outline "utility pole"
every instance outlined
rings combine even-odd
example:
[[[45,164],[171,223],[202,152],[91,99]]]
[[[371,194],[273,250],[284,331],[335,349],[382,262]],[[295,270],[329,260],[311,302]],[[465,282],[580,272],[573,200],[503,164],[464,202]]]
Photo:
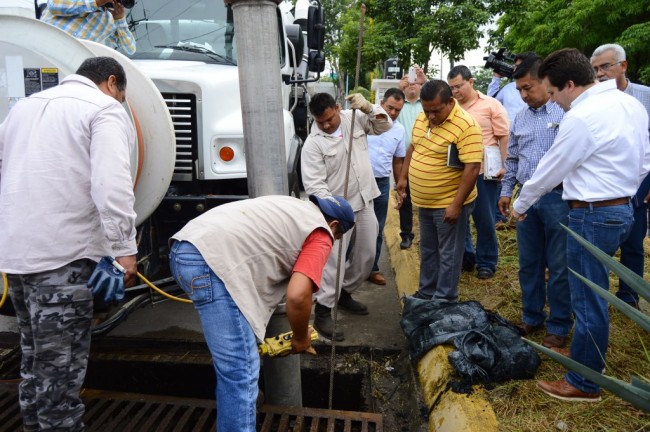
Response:
[[[279,30],[276,8],[283,0],[226,0],[226,4],[232,6],[237,44],[237,54],[249,197],[271,195],[288,195],[288,177],[284,141],[284,127],[278,39]],[[263,358],[263,365],[266,403],[277,405],[302,406],[300,367],[300,355],[291,355],[281,358]],[[267,338],[290,330],[283,304],[280,304],[267,327]]]

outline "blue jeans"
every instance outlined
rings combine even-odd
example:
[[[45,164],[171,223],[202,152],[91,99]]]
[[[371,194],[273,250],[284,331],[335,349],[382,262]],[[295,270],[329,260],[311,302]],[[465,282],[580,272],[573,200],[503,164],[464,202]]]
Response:
[[[534,326],[546,323],[547,333],[567,337],[573,323],[571,316],[571,303],[566,256],[567,233],[559,223],[566,225],[569,211],[568,204],[562,200],[562,190],[553,190],[545,195],[527,211],[525,219],[517,223],[517,241],[519,253],[519,281],[522,292],[522,322]],[[548,319],[544,310],[547,298],[550,312]],[[545,280],[545,269],[548,265],[549,271],[548,285]]]
[[[571,358],[599,372],[603,369],[608,345],[609,327],[608,302],[595,293],[575,276],[569,274],[569,284],[576,321],[571,347]],[[569,228],[611,256],[614,254],[628,234],[633,221],[631,203],[616,206],[593,208],[575,208],[569,211]],[[601,264],[571,236],[567,236],[567,257],[568,267],[604,289],[609,291],[609,271]],[[599,386],[573,371],[569,371],[565,377],[570,384],[585,392],[594,393],[599,391]]]
[[[385,177],[381,178],[374,178],[380,191],[381,195],[373,200],[374,206],[374,211],[378,222],[379,228],[376,243],[376,251],[373,265],[372,272],[378,272],[379,270],[378,264],[383,242],[383,232],[387,216],[390,187],[390,177]]]
[[[477,179],[477,190],[478,194],[472,215],[477,233],[476,248],[476,266],[478,270],[483,269],[487,269],[494,273],[496,269],[498,258],[498,246],[495,225],[495,214],[497,210],[496,202],[497,200],[497,186],[499,182],[488,180],[484,180],[483,175],[479,175]],[[465,252],[470,253],[474,253],[471,236],[471,231],[467,229],[465,244]]]
[[[620,261],[623,265],[642,277],[644,274],[644,241],[647,230],[648,218],[647,216],[648,206],[641,201],[641,205],[635,208],[634,213],[634,220],[628,237],[621,245]],[[624,281],[620,280],[618,290],[616,296],[627,303],[632,304],[639,304],[639,297],[638,293],[628,286]]]
[[[621,245],[620,262],[635,273],[643,277],[644,273],[644,248],[643,244],[648,228],[648,206],[642,202],[650,189],[650,174],[643,181],[637,192],[635,199],[634,216],[634,222],[628,237]],[[628,303],[638,305],[639,299],[639,295],[624,282],[620,279],[618,291],[615,296]]]
[[[232,299],[223,282],[209,267],[200,253],[190,242],[175,242],[170,251],[170,267],[172,275],[193,302],[200,318],[205,338],[212,357],[217,377],[216,395],[217,409],[217,430],[251,432],[256,431],[256,406],[260,363],[256,338],[250,325]]]
[[[459,220],[454,224],[443,223],[445,209],[419,208],[420,236],[420,250],[421,260],[419,282],[419,292],[433,298],[451,301],[458,301],[458,284],[461,270],[465,236],[468,219],[474,203],[463,206]]]

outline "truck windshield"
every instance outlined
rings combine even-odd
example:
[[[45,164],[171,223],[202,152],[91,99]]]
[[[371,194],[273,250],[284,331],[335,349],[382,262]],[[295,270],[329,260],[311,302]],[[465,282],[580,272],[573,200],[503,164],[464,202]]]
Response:
[[[130,57],[134,59],[157,59],[202,61],[208,63],[216,63],[236,65],[236,47],[232,14],[232,10],[224,5],[223,1],[207,0],[138,0],[133,8],[127,11],[127,21],[136,41],[137,52]]]

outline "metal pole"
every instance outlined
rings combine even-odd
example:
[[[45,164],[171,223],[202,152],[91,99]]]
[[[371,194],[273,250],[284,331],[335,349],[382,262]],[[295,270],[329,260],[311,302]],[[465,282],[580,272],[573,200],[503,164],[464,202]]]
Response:
[[[257,197],[267,195],[288,195],[288,176],[286,159],[281,74],[279,58],[277,5],[282,1],[262,0],[229,0],[228,3],[232,5],[237,45],[237,56],[246,160],[249,197]]]
[[[353,148],[353,143],[356,109],[352,110],[350,133],[345,174],[344,193],[344,199],[348,198],[349,175]],[[359,28],[357,58],[355,74],[354,89],[358,88],[364,25],[366,8],[365,4],[361,4],[360,13],[360,24]],[[328,409],[332,410],[333,404],[334,376],[334,363],[336,352],[336,341],[334,336],[331,341],[330,367],[328,401]],[[341,280],[340,275],[343,270],[342,268],[344,251],[342,249],[343,241],[339,240],[337,268],[335,290],[335,297],[337,300],[340,296],[340,284]],[[336,334],[337,321],[338,317],[338,303],[335,301],[333,309],[333,318],[332,335]]]
[[[267,195],[288,195],[288,179],[286,159],[280,64],[279,59],[277,6],[282,0],[226,0],[232,7],[235,26],[239,79],[249,196],[256,197]],[[300,367],[300,355],[292,355],[282,358],[263,358],[263,365],[266,402],[277,405],[302,406]],[[267,327],[267,337],[274,336],[290,329],[281,304]]]
[[[284,357],[274,358],[263,357],[263,369],[265,388],[265,403],[272,405],[280,405],[302,407],[302,397],[300,365],[300,355],[291,355]],[[267,337],[274,336],[291,330],[287,317],[285,304],[280,304],[272,316],[267,327]]]

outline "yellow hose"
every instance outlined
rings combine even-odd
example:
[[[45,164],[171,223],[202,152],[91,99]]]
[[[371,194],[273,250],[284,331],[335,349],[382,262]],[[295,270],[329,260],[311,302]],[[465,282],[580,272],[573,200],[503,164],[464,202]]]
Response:
[[[185,299],[174,296],[165,292],[157,287],[146,278],[140,273],[138,271],[137,275],[144,283],[157,292],[162,295],[170,299],[181,302],[186,303],[192,303],[192,301],[188,299]]]
[[[137,275],[144,283],[157,292],[162,295],[170,299],[181,302],[186,303],[192,303],[192,300],[180,298],[167,293],[157,287],[146,278],[142,274],[138,272]],[[3,286],[3,290],[2,297],[0,300],[0,309],[3,306],[8,296],[8,280],[6,274],[2,273]]]
[[[0,300],[0,309],[3,306],[8,296],[8,279],[5,273],[2,273],[3,287],[3,292],[2,297]]]

